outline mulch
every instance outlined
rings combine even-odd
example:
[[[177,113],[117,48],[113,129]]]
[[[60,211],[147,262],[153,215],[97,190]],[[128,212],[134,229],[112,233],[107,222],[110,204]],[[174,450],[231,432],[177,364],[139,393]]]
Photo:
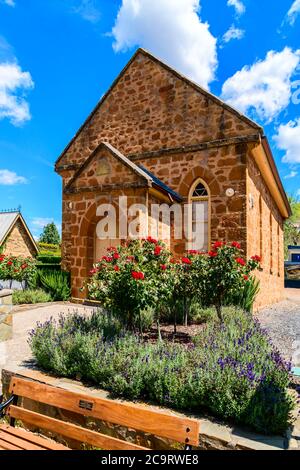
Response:
[[[193,338],[199,334],[205,327],[205,324],[201,324],[199,325],[190,325],[186,327],[181,325],[177,325],[177,330],[175,335],[174,330],[174,325],[161,325],[161,336],[164,341],[172,342],[188,346],[193,343]],[[158,334],[157,327],[152,327],[151,330],[144,334],[144,340],[150,343],[156,343],[158,338]]]

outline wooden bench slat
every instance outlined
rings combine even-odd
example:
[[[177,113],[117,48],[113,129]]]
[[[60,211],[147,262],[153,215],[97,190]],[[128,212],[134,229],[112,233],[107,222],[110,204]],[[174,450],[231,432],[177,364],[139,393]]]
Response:
[[[34,425],[38,428],[46,429],[50,431],[87,444],[105,450],[149,450],[149,449],[121,440],[83,428],[79,426],[52,418],[38,413],[27,410],[23,408],[11,405],[8,409],[7,415],[16,419],[21,420],[29,424]]]
[[[158,411],[149,409],[140,405],[132,405],[127,403],[114,401],[107,399],[94,397],[65,390],[48,385],[35,382],[17,377],[13,377],[10,386],[10,393],[24,397],[43,403],[87,416],[89,416],[114,424],[116,424],[162,437],[172,439],[178,442],[185,443],[187,438],[189,444],[195,446],[199,444],[200,423],[194,419],[184,418]],[[80,408],[80,401],[83,406],[87,408]]]
[[[0,439],[0,448],[3,450],[23,450],[22,448],[5,441]]]
[[[46,450],[45,448],[41,447],[21,438],[5,432],[1,430],[0,431],[0,439],[3,441],[9,442],[11,444],[15,445],[20,448],[26,450]]]
[[[0,429],[6,433],[11,436],[15,436],[23,440],[48,450],[70,450],[70,449],[52,440],[42,437],[30,432],[20,428],[15,428],[6,424],[2,424],[4,425],[0,425]]]

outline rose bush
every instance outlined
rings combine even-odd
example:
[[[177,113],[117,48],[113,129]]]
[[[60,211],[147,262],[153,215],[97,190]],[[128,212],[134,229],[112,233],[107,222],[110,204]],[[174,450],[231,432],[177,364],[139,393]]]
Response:
[[[12,281],[14,280],[22,283],[23,282],[30,283],[34,277],[36,273],[36,261],[31,258],[26,258],[19,256],[7,256],[1,253],[0,258],[0,279],[4,281]]]
[[[160,307],[170,299],[173,291],[174,280],[170,266],[170,254],[164,244],[151,238],[141,241],[132,241],[123,246],[109,248],[107,254],[96,264],[91,272],[92,277],[87,286],[91,300],[99,300],[107,310],[122,320],[123,324],[131,331],[137,327],[142,332],[144,313],[153,308],[155,319],[159,328],[159,317]]]
[[[194,300],[205,306],[214,306],[220,320],[223,321],[222,307],[228,303],[228,299],[241,298],[243,293],[252,282],[250,275],[252,271],[260,268],[260,257],[254,256],[248,261],[243,257],[240,243],[225,244],[221,242],[215,242],[209,254],[192,250],[179,259],[174,258],[162,242],[150,238],[142,241],[131,241],[123,246],[109,248],[107,254],[96,264],[91,272],[91,278],[87,285],[90,298],[101,302],[106,309],[123,320],[124,324],[132,331],[138,325],[141,332],[143,321],[143,312],[153,309],[158,327],[161,309],[166,308],[172,311],[176,330],[176,317],[179,310],[183,311],[184,325],[188,324],[190,308]]]

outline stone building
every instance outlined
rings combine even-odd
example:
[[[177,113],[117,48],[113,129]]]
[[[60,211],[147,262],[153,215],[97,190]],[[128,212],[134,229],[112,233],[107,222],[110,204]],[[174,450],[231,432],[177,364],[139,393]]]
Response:
[[[5,255],[21,256],[26,257],[35,257],[38,253],[38,248],[34,239],[30,232],[24,219],[19,211],[15,211],[11,212],[0,212],[0,247],[2,248]]]
[[[144,203],[148,207],[154,202],[200,205],[202,212],[202,249],[208,250],[212,241],[240,242],[247,256],[257,254],[262,256],[263,270],[259,275],[261,282],[261,292],[257,302],[257,306],[277,301],[283,296],[284,279],[283,222],[290,214],[290,207],[274,162],[273,156],[263,129],[257,124],[145,51],[139,49],[103,97],[56,162],[56,171],[63,177],[63,213],[62,238],[63,267],[71,272],[73,298],[83,298],[86,294],[81,289],[93,264],[103,252],[104,244],[96,235],[96,227],[100,217],[97,213],[98,204],[108,203],[117,204],[119,196],[128,196],[128,203]],[[180,240],[172,238],[169,244],[174,253],[182,254],[189,245],[184,234]],[[194,221],[192,214],[188,223],[192,226]]]

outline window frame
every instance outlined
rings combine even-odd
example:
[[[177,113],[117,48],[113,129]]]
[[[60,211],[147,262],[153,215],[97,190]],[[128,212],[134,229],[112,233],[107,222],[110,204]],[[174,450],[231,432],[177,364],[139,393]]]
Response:
[[[203,201],[208,203],[208,214],[207,229],[208,233],[207,248],[208,252],[211,248],[211,212],[212,214],[211,205],[211,193],[209,187],[205,181],[201,178],[197,178],[192,185],[189,192],[188,199],[188,203],[191,204],[191,211],[189,215],[189,234],[192,233],[194,220],[193,219],[193,202]],[[202,184],[205,188],[207,192],[207,196],[194,196],[194,192],[199,184]],[[188,245],[191,246],[193,242],[188,241]],[[193,249],[192,247],[188,249]]]

